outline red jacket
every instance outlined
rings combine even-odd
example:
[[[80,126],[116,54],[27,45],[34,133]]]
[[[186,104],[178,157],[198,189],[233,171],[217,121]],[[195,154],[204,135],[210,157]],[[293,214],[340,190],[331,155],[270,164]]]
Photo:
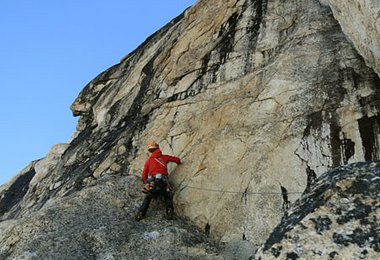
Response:
[[[180,158],[172,156],[167,155],[163,155],[160,149],[157,149],[152,153],[150,157],[146,162],[143,169],[142,175],[142,179],[144,183],[145,183],[148,178],[148,177],[157,175],[158,174],[168,175],[167,164],[167,163],[171,162],[175,162],[177,164],[181,164],[181,162]]]

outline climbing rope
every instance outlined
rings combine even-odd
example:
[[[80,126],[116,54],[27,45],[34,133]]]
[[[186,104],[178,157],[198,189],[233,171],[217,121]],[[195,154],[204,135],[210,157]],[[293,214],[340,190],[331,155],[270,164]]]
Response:
[[[284,193],[285,192],[257,192],[239,191],[233,191],[227,190],[213,189],[197,187],[186,185],[182,187],[181,186],[181,190],[187,188],[195,189],[200,190],[212,192],[227,193],[237,194],[252,195],[283,195]],[[299,191],[290,192],[288,191],[285,193],[289,194],[301,194],[304,192],[297,192]]]

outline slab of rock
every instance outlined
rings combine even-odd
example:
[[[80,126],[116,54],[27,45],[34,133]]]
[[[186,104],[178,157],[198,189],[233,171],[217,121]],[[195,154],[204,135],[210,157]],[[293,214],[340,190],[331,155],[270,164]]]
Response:
[[[137,183],[141,181],[132,176],[121,178],[111,176],[104,178],[95,185],[91,185],[74,194],[61,198],[55,198],[48,201],[43,208],[24,217],[1,220],[0,225],[0,259],[132,259],[223,259],[218,250],[218,245],[201,232],[181,218],[168,222],[164,217],[164,205],[159,201],[154,201],[146,219],[139,222],[134,221],[134,213],[142,201],[142,194]]]

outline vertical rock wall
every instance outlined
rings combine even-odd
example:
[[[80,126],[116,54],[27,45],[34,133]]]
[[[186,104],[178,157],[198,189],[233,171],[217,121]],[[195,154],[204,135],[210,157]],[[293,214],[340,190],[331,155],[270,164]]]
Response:
[[[155,140],[160,143],[163,152],[180,156],[185,163],[172,170],[171,180],[176,191],[175,202],[177,213],[190,219],[206,232],[223,241],[236,241],[247,240],[259,245],[279,221],[287,207],[281,192],[288,191],[287,198],[291,203],[320,175],[327,170],[351,162],[379,159],[379,76],[365,62],[345,36],[329,7],[316,0],[294,1],[268,0],[200,0],[196,4],[152,36],[119,63],[101,74],[88,84],[72,105],[73,114],[80,117],[76,133],[68,146],[59,157],[53,156],[55,164],[49,166],[49,174],[37,172],[38,182],[32,180],[27,193],[17,207],[4,213],[3,218],[14,213],[21,217],[39,209],[54,198],[70,196],[110,175],[139,175],[147,156],[145,146],[148,141]]]

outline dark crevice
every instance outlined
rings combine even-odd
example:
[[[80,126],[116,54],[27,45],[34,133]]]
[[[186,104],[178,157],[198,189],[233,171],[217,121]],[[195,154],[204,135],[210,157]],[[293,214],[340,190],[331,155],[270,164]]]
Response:
[[[342,152],[343,162],[344,164],[348,164],[350,158],[354,156],[355,152],[355,143],[350,139],[346,139],[344,134],[343,132],[342,146],[343,154]]]
[[[209,236],[210,235],[210,231],[211,227],[209,223],[208,222],[205,226],[204,230],[206,235]]]
[[[24,196],[27,192],[29,188],[29,184],[36,172],[35,171],[33,167],[32,169],[18,177],[16,181],[13,182],[11,186],[0,194],[1,195],[0,206],[0,216],[12,209],[12,208],[22,200]]]
[[[339,167],[342,163],[342,154],[341,150],[342,146],[342,143],[340,139],[341,128],[338,124],[338,120],[337,120],[332,119],[330,123],[330,140],[331,150],[332,168]]]
[[[307,178],[307,185],[304,192],[305,192],[305,193],[310,191],[312,185],[314,184],[317,177],[317,176],[314,170],[309,167],[311,166],[307,166],[306,170]]]
[[[379,129],[380,123],[380,116],[368,117],[366,116],[358,120],[359,129],[363,147],[364,151],[364,156],[366,161],[370,161],[379,160],[379,157],[378,136],[380,133],[380,127]]]
[[[288,192],[286,188],[281,185],[280,185],[283,201],[283,208],[282,206],[283,210],[284,216],[287,216],[287,213],[291,205],[291,204],[288,198]]]

